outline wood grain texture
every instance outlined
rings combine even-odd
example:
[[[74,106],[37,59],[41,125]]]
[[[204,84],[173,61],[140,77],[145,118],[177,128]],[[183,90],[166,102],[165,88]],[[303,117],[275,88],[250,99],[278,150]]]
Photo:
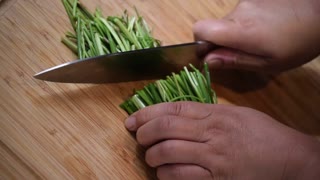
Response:
[[[36,80],[32,77],[35,73],[52,66],[73,60],[75,56],[59,41],[64,32],[71,29],[67,16],[60,1],[42,0],[0,0],[0,7],[0,141],[0,179],[155,179],[155,172],[144,163],[144,149],[137,145],[133,135],[127,132],[123,124],[127,114],[117,107],[123,100],[131,94],[133,89],[141,88],[148,81],[99,85],[50,83]],[[316,136],[320,135],[320,63],[318,59],[298,69],[276,76],[254,76],[250,73],[228,72],[213,72],[214,85],[221,103],[229,103],[256,108],[299,130]],[[223,16],[231,10],[236,4],[237,0],[218,0],[214,1],[206,0],[160,0],[156,1],[138,0],[97,0],[84,3],[92,11],[96,6],[100,6],[105,15],[114,15],[121,14],[124,9],[128,9],[129,13],[133,13],[133,6],[136,6],[153,29],[154,35],[163,41],[165,45],[192,41],[192,24],[198,20],[206,18],[218,18]]]

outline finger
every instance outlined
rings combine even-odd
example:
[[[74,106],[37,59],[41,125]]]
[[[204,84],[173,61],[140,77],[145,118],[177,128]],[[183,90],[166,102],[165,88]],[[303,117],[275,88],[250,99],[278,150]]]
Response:
[[[221,46],[237,49],[254,54],[266,54],[265,50],[261,49],[256,46],[261,44],[261,42],[267,42],[265,33],[263,29],[257,29],[260,27],[255,22],[249,23],[248,22],[244,23],[235,18],[229,17],[225,19],[213,20],[212,19],[199,21],[194,25],[193,29],[194,35],[196,40],[204,40],[209,41]],[[253,24],[249,26],[244,24]]]
[[[196,180],[194,179],[208,180],[212,179],[211,172],[206,169],[196,165],[188,164],[170,164],[168,165],[164,165],[157,168],[157,177],[161,180],[175,180],[179,179],[188,180]]]
[[[261,42],[267,42],[265,38],[268,37],[263,30],[258,29],[259,26],[252,22],[252,27],[247,27],[241,20],[233,19],[231,15],[228,19],[212,20],[205,20],[197,22],[194,26],[194,30],[195,38],[199,40],[204,40],[212,42],[218,45],[224,46],[225,48],[218,49],[211,52],[205,57],[205,61],[209,64],[210,69],[224,69],[228,68],[237,69],[241,69],[255,71],[270,71],[272,68],[272,71],[278,71],[273,68],[268,67],[270,59],[270,52],[267,52],[263,46],[260,47]]]
[[[254,71],[259,71],[259,72],[263,71],[270,72],[277,71],[279,70],[275,67],[270,68],[270,59],[266,57],[249,54],[241,51],[228,48],[222,48],[209,52],[204,59],[208,64],[210,69],[240,69]]]
[[[208,152],[207,145],[206,145],[202,143],[187,141],[179,140],[167,140],[153,146],[146,151],[146,162],[152,167],[156,167],[167,164],[173,164],[177,163],[182,164],[196,164],[201,166],[206,167],[206,160],[204,154]]]
[[[199,103],[193,102],[175,102],[173,103],[163,103],[151,106],[144,108],[137,112],[132,115],[126,120],[125,125],[129,130],[134,131],[147,122],[155,118],[160,117],[166,115],[171,115],[185,117],[192,119],[202,119],[210,115],[210,106],[206,104]]]
[[[204,142],[208,141],[208,136],[206,135],[207,131],[206,123],[200,120],[196,121],[191,119],[179,116],[174,116],[161,116],[145,124],[138,129],[136,136],[138,143],[144,146],[149,146],[158,142],[162,140],[169,139],[174,139],[191,141],[200,142]]]

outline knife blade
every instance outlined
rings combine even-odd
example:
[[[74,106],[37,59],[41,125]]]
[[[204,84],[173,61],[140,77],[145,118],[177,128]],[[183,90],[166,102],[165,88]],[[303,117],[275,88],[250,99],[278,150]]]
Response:
[[[197,41],[195,42],[145,49],[111,54],[94,57],[80,60],[76,60],[71,62],[62,64],[45,70],[34,75],[34,78],[47,81],[67,83],[113,83],[144,80],[163,78],[173,72],[178,72],[185,66],[191,64],[200,69],[201,56],[207,51],[216,47],[214,44],[204,41]]]

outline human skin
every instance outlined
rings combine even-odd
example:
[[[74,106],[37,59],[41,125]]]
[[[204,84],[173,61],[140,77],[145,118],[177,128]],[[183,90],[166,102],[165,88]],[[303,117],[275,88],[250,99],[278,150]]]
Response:
[[[131,131],[136,131],[136,136],[138,143],[147,148],[146,155],[146,162],[152,167],[157,168],[157,175],[159,179],[182,179],[186,180],[197,179],[242,179],[246,180],[255,179],[316,179],[320,177],[320,143],[312,137],[299,132],[284,125],[276,121],[267,115],[258,111],[249,108],[227,105],[214,105],[191,102],[177,102],[175,103],[164,103],[147,107],[141,110],[129,117],[126,122],[126,127]]]
[[[246,179],[320,179],[320,143],[312,137],[297,131],[280,123],[264,113],[248,108],[235,106],[219,105],[212,105],[189,102],[177,102],[175,103],[164,103],[147,107],[137,112],[128,118],[125,124],[128,130],[136,132],[137,142],[146,148],[146,162],[157,169],[157,175],[159,179],[185,179]],[[195,38],[199,40],[206,40],[221,46],[221,48],[210,52],[206,55],[205,60],[212,69],[217,68],[222,69],[226,68],[241,69],[263,72],[280,72],[297,67],[311,60],[320,53],[320,0],[279,0],[275,1],[259,0],[239,1],[238,6],[229,15],[219,20],[204,20],[195,24],[194,29]]]
[[[261,72],[268,72],[275,73],[280,72],[297,67],[311,60],[320,54],[320,0],[278,0],[274,1],[262,0],[241,0],[233,12],[223,18],[218,20],[209,19],[200,21],[195,24],[193,29],[196,40],[204,40],[212,42],[223,47],[206,54],[205,60],[211,68],[216,68],[220,69],[225,68],[242,69]]]

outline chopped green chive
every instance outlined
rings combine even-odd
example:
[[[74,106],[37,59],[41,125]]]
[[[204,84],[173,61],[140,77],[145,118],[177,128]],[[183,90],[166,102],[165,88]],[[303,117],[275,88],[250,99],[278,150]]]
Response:
[[[187,101],[191,101],[205,103],[211,103],[209,104],[217,103],[215,92],[211,88],[211,83],[209,78],[210,74],[206,63],[204,66],[204,75],[197,69],[191,65],[190,66],[193,71],[189,71],[187,67],[186,67],[177,74],[173,73],[170,77],[168,75],[166,79],[161,79],[147,85],[142,89],[137,91],[133,96],[121,104],[120,107],[125,110],[129,115],[147,106],[164,102]]]
[[[152,37],[149,29],[144,19],[139,14],[135,8],[137,17],[129,17],[127,11],[124,11],[123,16],[112,16],[104,17],[98,7],[95,13],[91,13],[77,0],[62,0],[63,4],[76,35],[69,32],[68,31],[63,39],[62,37],[62,42],[74,52],[77,54],[80,59],[107,54],[127,51],[160,46],[160,41]]]

